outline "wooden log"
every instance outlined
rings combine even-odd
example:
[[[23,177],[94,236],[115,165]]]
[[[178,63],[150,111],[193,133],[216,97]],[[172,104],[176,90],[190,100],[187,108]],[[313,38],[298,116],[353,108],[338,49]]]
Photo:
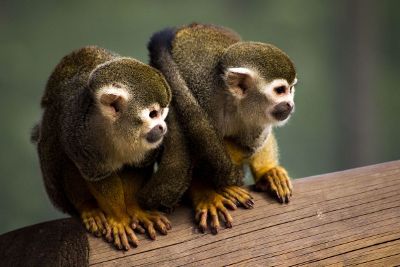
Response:
[[[158,236],[155,242],[142,235],[139,247],[126,252],[116,250],[109,244],[100,239],[88,234],[89,256],[87,250],[87,241],[82,227],[75,219],[63,219],[31,226],[0,235],[0,266],[84,266],[88,265],[99,266],[218,266],[226,265],[245,266],[349,266],[353,265],[376,266],[400,266],[400,160],[382,164],[295,180],[293,198],[289,204],[278,204],[264,193],[253,193],[255,200],[255,208],[250,210],[239,209],[231,213],[235,221],[232,229],[222,229],[218,235],[200,234],[193,222],[193,212],[187,207],[181,207],[169,216],[173,224],[173,230],[166,236]]]
[[[239,209],[232,212],[235,222],[232,229],[224,229],[217,235],[199,233],[192,220],[193,215],[189,208],[182,207],[170,216],[174,229],[166,236],[159,236],[155,242],[143,237],[138,248],[126,252],[116,251],[108,244],[99,239],[89,235],[90,252],[89,263],[94,266],[219,266],[226,265],[249,266],[267,266],[278,265],[283,266],[302,265],[311,266],[346,265],[361,264],[367,266],[391,266],[400,264],[400,160],[356,169],[294,180],[294,194],[290,203],[286,205],[279,204],[262,193],[254,193],[255,201],[255,208],[250,210]]]

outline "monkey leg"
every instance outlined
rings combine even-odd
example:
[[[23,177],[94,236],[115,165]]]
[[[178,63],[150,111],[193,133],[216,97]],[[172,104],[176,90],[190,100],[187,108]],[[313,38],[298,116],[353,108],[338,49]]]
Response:
[[[110,230],[106,233],[105,237],[108,242],[113,242],[118,249],[130,250],[130,242],[135,248],[138,244],[138,240],[131,226],[131,220],[126,211],[126,207],[124,197],[123,185],[121,179],[118,175],[114,174],[99,181],[91,182],[87,182],[90,191],[96,199],[99,206],[104,212]]]
[[[279,165],[278,160],[278,150],[276,140],[273,134],[271,133],[265,143],[263,147],[255,154],[250,158],[250,167],[252,172],[255,179],[255,186],[256,190],[269,192],[272,196],[276,197],[279,202],[284,203],[284,202],[289,203],[289,198],[292,194],[292,190],[293,188],[289,177],[287,171],[283,167]]]
[[[210,219],[210,229],[213,234],[217,234],[220,228],[219,215],[223,217],[227,228],[231,228],[233,220],[232,217],[228,211],[228,209],[235,210],[237,207],[234,201],[226,197],[212,188],[212,186],[203,184],[195,179],[194,178],[189,190],[190,195],[195,211],[195,219],[199,226],[200,231],[204,233],[208,227],[206,226],[208,225],[207,220]]]
[[[109,231],[109,227],[105,218],[103,211],[99,207],[89,190],[84,179],[80,174],[78,170],[72,162],[66,162],[64,167],[63,180],[64,188],[68,199],[72,203],[76,210],[79,214],[84,225],[87,230],[88,231],[98,237],[105,234]]]
[[[148,170],[142,169],[143,170],[126,168],[125,170],[120,173],[123,184],[124,193],[127,212],[131,219],[131,224],[132,228],[141,233],[147,233],[151,239],[156,240],[156,230],[158,230],[161,234],[166,235],[167,231],[171,229],[171,223],[165,216],[158,212],[154,211],[148,211],[141,208],[138,202],[137,195],[138,192],[142,186],[142,181],[147,178],[152,174],[152,169]]]

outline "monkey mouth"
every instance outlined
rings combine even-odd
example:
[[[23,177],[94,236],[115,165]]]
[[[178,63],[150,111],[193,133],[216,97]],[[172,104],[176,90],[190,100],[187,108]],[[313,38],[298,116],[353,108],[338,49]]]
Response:
[[[286,120],[289,116],[292,113],[289,111],[284,111],[282,112],[273,112],[272,115],[276,120],[281,121]]]
[[[162,134],[162,136],[148,135],[146,137],[147,142],[151,144],[154,144],[162,140],[163,136]]]

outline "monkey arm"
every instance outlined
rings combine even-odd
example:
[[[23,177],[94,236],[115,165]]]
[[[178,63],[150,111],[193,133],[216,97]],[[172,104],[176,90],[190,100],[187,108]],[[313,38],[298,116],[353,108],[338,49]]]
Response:
[[[279,165],[278,154],[278,148],[276,140],[272,132],[271,132],[266,141],[263,147],[258,150],[250,159],[250,166],[256,185],[256,189],[263,191],[268,191],[276,196],[280,202],[289,202],[289,197],[292,193],[292,185],[289,177],[287,171],[283,167]]]
[[[163,141],[163,151],[158,165],[158,169],[145,184],[138,193],[139,201],[142,206],[150,209],[161,208],[172,209],[180,199],[188,187],[191,179],[191,167],[190,156],[183,132],[177,119],[174,108],[170,106],[170,111],[167,118],[168,132]]]

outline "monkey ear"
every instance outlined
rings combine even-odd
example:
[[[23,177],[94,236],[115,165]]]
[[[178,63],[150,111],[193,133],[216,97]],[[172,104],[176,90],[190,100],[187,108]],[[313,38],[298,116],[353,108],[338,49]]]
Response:
[[[254,74],[250,69],[240,67],[242,68],[228,68],[226,72],[225,73],[225,81],[228,87],[228,89],[235,97],[242,98],[247,94],[248,89],[252,86]]]
[[[119,115],[125,108],[129,99],[129,93],[125,89],[117,87],[109,87],[100,90],[98,95],[98,99],[100,104],[100,108],[103,114],[108,117],[115,118],[119,116]]]

